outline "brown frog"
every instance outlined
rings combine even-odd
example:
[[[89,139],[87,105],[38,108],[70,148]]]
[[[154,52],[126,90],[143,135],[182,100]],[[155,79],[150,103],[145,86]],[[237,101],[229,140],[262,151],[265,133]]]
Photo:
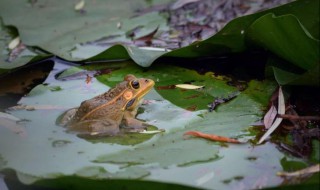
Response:
[[[79,108],[69,109],[62,117],[60,124],[68,127],[69,130],[78,132],[87,135],[112,136],[118,134],[120,131],[120,125],[124,125],[127,130],[138,131],[146,128],[147,124],[134,118],[137,113],[137,110],[143,97],[149,92],[154,85],[154,80],[143,78],[137,78],[133,75],[130,74],[125,76],[124,80],[108,91],[91,99],[82,102]]]

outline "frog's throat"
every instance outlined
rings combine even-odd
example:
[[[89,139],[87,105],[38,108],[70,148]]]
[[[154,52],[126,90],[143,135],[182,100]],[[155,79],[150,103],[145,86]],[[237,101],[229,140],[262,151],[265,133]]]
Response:
[[[147,88],[139,93],[138,93],[132,97],[130,101],[127,102],[129,102],[134,99],[135,99],[135,102],[139,102],[151,89],[153,86],[152,84],[151,86]],[[121,109],[123,111],[127,109],[127,105],[128,103],[124,105]],[[130,105],[129,107],[131,107]]]
[[[136,101],[140,101],[142,97],[143,97],[150,91],[153,86],[154,85],[151,85],[142,91],[134,95],[131,99],[132,101],[132,99],[136,99]],[[126,105],[124,105],[121,110],[124,111],[126,109]]]
[[[125,91],[124,91],[118,95],[110,101],[105,104],[103,104],[95,108],[89,112],[84,115],[80,120],[81,121],[85,120],[88,117],[93,113],[96,111],[113,103],[117,100],[122,96],[123,96],[123,95]],[[149,92],[153,86],[152,84],[151,86],[142,91],[140,92],[142,93],[138,93],[131,98],[132,99],[136,98],[138,95],[138,100],[139,100]],[[125,106],[121,109],[124,110],[125,110]]]

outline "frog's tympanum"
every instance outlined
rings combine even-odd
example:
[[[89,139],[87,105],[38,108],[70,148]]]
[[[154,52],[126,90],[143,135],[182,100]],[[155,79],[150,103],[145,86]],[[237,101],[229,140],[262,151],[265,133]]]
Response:
[[[82,134],[109,136],[116,135],[120,130],[120,126],[123,126],[127,130],[137,131],[142,130],[147,127],[147,124],[134,118],[137,113],[137,110],[143,98],[150,90],[154,85],[154,80],[143,78],[137,78],[133,75],[129,75],[125,76],[124,81],[123,81],[105,93],[88,100],[82,102],[79,108],[75,108],[68,111],[63,115],[60,124],[67,126],[69,130],[78,132]]]

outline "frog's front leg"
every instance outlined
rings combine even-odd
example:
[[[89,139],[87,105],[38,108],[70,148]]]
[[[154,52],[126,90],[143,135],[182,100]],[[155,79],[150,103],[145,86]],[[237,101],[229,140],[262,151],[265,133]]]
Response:
[[[139,130],[140,132],[143,128],[144,129],[149,125],[137,119],[135,119],[135,115],[137,114],[137,110],[132,110],[134,111],[125,111],[123,121],[124,125],[128,127],[129,128],[134,129],[138,129],[138,132]],[[139,129],[141,129],[140,131]]]

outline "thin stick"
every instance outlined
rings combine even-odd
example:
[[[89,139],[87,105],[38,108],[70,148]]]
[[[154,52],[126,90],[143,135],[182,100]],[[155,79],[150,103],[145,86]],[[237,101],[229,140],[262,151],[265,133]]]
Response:
[[[276,115],[280,118],[292,120],[320,120],[320,116],[300,116],[296,115],[282,114],[280,114]]]

